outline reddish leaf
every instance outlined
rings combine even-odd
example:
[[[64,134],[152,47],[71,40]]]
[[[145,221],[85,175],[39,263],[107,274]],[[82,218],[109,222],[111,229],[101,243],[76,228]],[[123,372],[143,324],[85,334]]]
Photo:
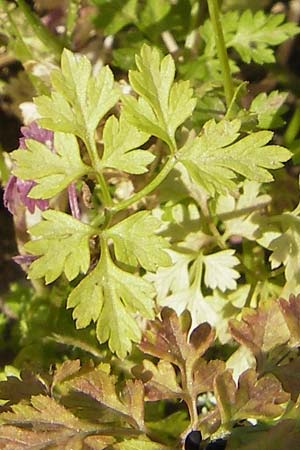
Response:
[[[107,373],[100,369],[96,369],[86,374],[76,378],[70,381],[71,388],[90,397],[110,409],[123,416],[130,424],[139,429],[143,427],[143,388],[142,383],[138,381],[136,382],[129,381],[126,386],[124,391],[123,402],[119,397],[116,391],[116,378],[111,374]]]
[[[229,370],[217,376],[215,380],[215,388],[214,390],[221,417],[223,423],[245,419],[254,418],[263,420],[267,418],[275,418],[282,414],[284,410],[282,404],[288,401],[290,397],[288,393],[284,392],[280,383],[273,375],[267,375],[257,380],[257,374],[254,369],[248,369],[239,376],[238,386],[236,386],[231,373]]]
[[[249,309],[245,309],[242,316],[242,321],[232,320],[229,323],[229,328],[232,335],[237,342],[249,348],[256,358],[257,362],[258,371],[262,371],[267,357],[267,353],[276,347],[285,343],[288,341],[290,334],[280,310],[276,302],[271,302],[266,306],[255,310]]]
[[[282,298],[278,300],[279,305],[287,326],[290,332],[290,342],[291,346],[295,347],[300,345],[300,293],[297,297],[291,294],[288,301]]]
[[[147,329],[140,345],[141,350],[147,353],[175,364],[182,369],[186,368],[191,371],[195,364],[205,352],[214,340],[214,333],[211,327],[208,323],[204,323],[195,328],[191,334],[190,339],[188,336],[191,324],[191,318],[188,312],[183,313],[179,318],[176,314],[175,311],[169,308],[164,308],[161,313],[162,320],[149,321]]]
[[[275,367],[272,372],[280,381],[285,391],[290,393],[292,401],[296,401],[300,393],[300,358],[297,358],[287,364],[280,366]]]

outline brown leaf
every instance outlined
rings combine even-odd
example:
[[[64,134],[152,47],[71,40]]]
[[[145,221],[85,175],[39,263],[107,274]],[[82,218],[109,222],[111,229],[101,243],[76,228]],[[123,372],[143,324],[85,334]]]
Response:
[[[189,340],[188,335],[191,324],[191,319],[190,315],[187,311],[179,317],[176,315],[175,311],[169,308],[163,308],[161,314],[162,320],[149,321],[147,329],[140,345],[141,350],[151,355],[170,362],[183,369],[191,370],[195,364],[205,352],[214,340],[214,333],[211,327],[208,323],[203,323],[193,330]]]
[[[289,342],[292,347],[300,346],[300,294],[296,296],[291,294],[288,301],[282,298],[278,299],[279,306],[284,317],[285,321],[290,333],[290,338]]]
[[[282,414],[283,408],[282,404],[288,401],[290,397],[289,393],[284,392],[280,383],[273,375],[265,375],[257,380],[257,374],[254,369],[248,369],[240,375],[237,387],[232,377],[231,371],[228,370],[217,376],[215,380],[215,386],[214,390],[221,417],[223,423],[245,419],[254,418],[258,419],[275,418]]]
[[[290,336],[290,334],[278,305],[277,302],[270,302],[268,305],[254,310],[246,308],[243,312],[242,321],[234,320],[229,321],[229,329],[234,339],[241,344],[249,348],[257,360],[257,367],[259,372],[263,370],[265,362],[267,358],[267,353],[273,349],[287,342]]]
[[[280,366],[275,367],[272,372],[280,381],[285,391],[290,393],[292,401],[296,401],[300,393],[300,358],[297,358],[287,364]]]

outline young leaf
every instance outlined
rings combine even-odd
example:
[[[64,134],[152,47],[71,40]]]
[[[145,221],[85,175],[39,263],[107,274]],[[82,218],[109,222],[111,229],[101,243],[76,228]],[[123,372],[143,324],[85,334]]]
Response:
[[[239,264],[239,260],[234,256],[235,250],[223,250],[221,251],[204,256],[205,273],[204,280],[206,286],[213,289],[218,288],[223,292],[228,289],[235,289],[237,286],[236,279],[240,277],[240,274],[232,268]]]
[[[70,215],[57,211],[49,210],[42,213],[42,216],[45,220],[30,228],[30,233],[35,239],[25,244],[24,249],[33,255],[40,256],[30,266],[28,274],[31,279],[35,279],[45,277],[46,284],[53,282],[56,279],[64,272],[69,281],[73,280],[80,272],[86,273],[89,268],[90,262],[89,239],[96,231],[94,228],[75,219]]]
[[[270,47],[278,45],[299,32],[299,27],[294,23],[287,23],[283,24],[284,18],[284,14],[277,14],[267,15],[261,10],[255,13],[248,9],[238,18],[236,16],[236,28],[231,38],[227,44],[228,47],[234,47],[241,57],[244,62],[248,63],[252,60],[259,64],[275,62],[274,52]],[[227,19],[224,16],[224,21]]]
[[[54,143],[55,153],[50,151],[47,146],[34,140],[26,140],[27,150],[20,149],[13,152],[12,157],[17,165],[13,172],[18,177],[24,180],[33,180],[38,184],[30,190],[29,198],[41,198],[45,199],[53,197],[67,187],[73,181],[79,178],[90,171],[90,167],[83,163],[81,159],[78,143],[76,137],[70,134],[56,132],[54,136]]]
[[[89,325],[91,321],[97,322],[97,337],[100,343],[108,341],[109,347],[112,351],[117,353],[119,357],[124,358],[127,353],[131,351],[132,342],[139,342],[141,336],[141,332],[132,314],[140,313],[146,318],[151,318],[153,305],[152,300],[154,293],[153,289],[150,283],[143,279],[126,272],[118,268],[112,261],[106,245],[103,245],[100,260],[95,269],[81,281],[77,287],[73,290],[68,299],[68,308],[74,308],[73,317],[76,321],[77,328],[83,328]]]
[[[270,304],[256,310],[244,309],[242,317],[242,321],[234,320],[229,320],[229,329],[234,339],[242,345],[245,345],[253,354],[257,360],[258,370],[263,370],[263,367],[270,351],[277,346],[284,344],[289,340],[290,334],[287,326],[276,302],[270,302]]]
[[[139,264],[147,270],[154,271],[159,267],[169,266],[172,260],[165,250],[168,246],[168,242],[163,238],[154,234],[160,225],[160,221],[154,217],[147,211],[139,211],[120,222],[112,227],[106,232],[107,236],[113,239],[116,257],[119,261],[129,265],[135,267]]]
[[[136,379],[136,381],[128,380],[122,393],[122,401],[116,391],[116,382],[115,377],[111,374],[107,373],[99,368],[79,377],[77,377],[69,383],[70,388],[78,392],[84,394],[90,397],[118,414],[122,415],[129,423],[138,429],[143,429],[144,425],[144,391],[142,383]]]
[[[192,98],[193,93],[188,81],[182,81],[174,84],[175,70],[175,64],[170,54],[162,59],[161,58],[158,49],[143,45],[140,55],[136,56],[136,60],[137,70],[129,72],[129,80],[134,90],[141,96],[137,102],[133,97],[123,96],[124,108],[124,113],[127,120],[139,129],[158,137],[167,143],[172,150],[176,149],[175,138],[175,131],[191,114],[196,104],[196,99]]]
[[[240,375],[238,385],[236,386],[230,371],[228,370],[216,376],[214,386],[214,391],[221,417],[222,423],[226,424],[230,421],[236,421],[251,418],[262,419],[279,417],[284,411],[284,407],[282,404],[287,402],[290,397],[288,393],[284,392],[280,383],[273,375],[266,375],[261,378],[257,379],[257,374],[254,369],[248,369]]]
[[[300,295],[294,296],[295,295],[290,295],[288,300],[281,298],[278,301],[280,309],[290,333],[289,343],[292,347],[296,347],[300,346]]]
[[[114,105],[118,98],[118,93],[114,87],[114,81],[112,71],[107,67],[103,67],[98,75],[92,75],[92,69],[91,64],[85,56],[79,55],[75,55],[67,49],[62,52],[61,65],[61,70],[54,70],[51,75],[51,80],[55,89],[51,97],[43,96],[34,99],[41,117],[39,121],[42,126],[57,131],[69,132],[75,134],[85,140],[87,135],[92,136],[100,120]]]
[[[148,322],[148,326],[140,346],[142,351],[151,355],[172,363],[184,370],[191,370],[196,367],[199,360],[214,340],[214,333],[208,323],[203,323],[193,330],[189,338],[188,335],[191,325],[190,313],[186,313],[179,317],[176,314],[171,308],[164,308],[161,313],[162,320],[157,320]]]
[[[250,106],[250,112],[256,114],[258,118],[258,126],[263,129],[273,129],[277,128],[281,126],[285,123],[281,116],[285,111],[283,105],[286,100],[288,95],[286,92],[273,91],[268,95],[264,92],[261,93],[254,98]]]
[[[235,188],[237,173],[250,180],[254,180],[260,182],[269,182],[274,179],[267,169],[274,169],[282,167],[282,163],[290,158],[291,154],[288,150],[282,147],[273,145],[265,145],[272,139],[272,132],[266,131],[260,131],[247,136],[235,142],[239,136],[240,123],[238,119],[230,122],[223,120],[217,124],[213,119],[204,125],[202,132],[200,136],[189,142],[177,152],[177,157],[179,161],[183,163],[192,179],[213,196],[215,192],[224,193]]]
[[[140,131],[125,120],[122,114],[119,120],[114,116],[111,116],[106,122],[103,132],[104,150],[102,158],[102,163],[104,167],[109,167],[118,169],[133,174],[140,174],[144,173],[148,170],[146,166],[154,160],[155,156],[148,151],[139,149],[136,149],[148,140],[149,135]]]

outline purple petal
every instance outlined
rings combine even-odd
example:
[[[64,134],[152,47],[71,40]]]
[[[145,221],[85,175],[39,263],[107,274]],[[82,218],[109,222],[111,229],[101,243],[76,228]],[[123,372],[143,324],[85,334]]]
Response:
[[[21,132],[23,136],[19,139],[20,148],[26,149],[26,139],[33,139],[39,142],[44,143],[52,150],[53,150],[53,131],[42,128],[36,123],[38,122],[32,121],[28,126],[22,127],[21,128]]]

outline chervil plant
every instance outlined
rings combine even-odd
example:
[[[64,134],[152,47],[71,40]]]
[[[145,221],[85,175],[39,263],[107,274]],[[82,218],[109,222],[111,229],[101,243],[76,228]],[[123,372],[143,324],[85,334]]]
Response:
[[[0,385],[1,412],[0,443],[4,450],[50,449],[107,450],[227,449],[238,450],[285,448],[300,441],[299,414],[300,278],[298,255],[300,246],[299,205],[293,201],[290,209],[280,206],[279,178],[294,153],[280,144],[278,135],[271,131],[283,126],[287,93],[277,90],[252,96],[246,108],[247,84],[235,75],[243,63],[270,64],[275,62],[274,47],[300,31],[280,14],[235,10],[221,15],[217,0],[207,0],[207,15],[196,1],[92,1],[95,27],[115,38],[111,66],[94,64],[76,48],[76,14],[82,12],[78,1],[69,1],[62,37],[52,33],[22,0],[16,9],[1,0],[7,22],[5,31],[16,54],[28,68],[31,58],[41,65],[48,44],[51,51],[49,78],[29,69],[29,77],[37,92],[33,99],[37,112],[36,119],[22,129],[20,148],[10,153],[11,175],[5,186],[4,202],[14,216],[20,254],[15,258],[23,267],[34,288],[13,286],[5,301],[15,322],[9,326],[3,313],[1,328],[9,327],[16,356],[14,366],[5,368]],[[31,40],[17,30],[18,22],[31,27]],[[131,32],[138,38],[125,60]],[[119,80],[114,74],[115,66],[126,71]],[[168,51],[173,38],[177,46],[173,57]],[[189,22],[179,18],[187,7]]]

